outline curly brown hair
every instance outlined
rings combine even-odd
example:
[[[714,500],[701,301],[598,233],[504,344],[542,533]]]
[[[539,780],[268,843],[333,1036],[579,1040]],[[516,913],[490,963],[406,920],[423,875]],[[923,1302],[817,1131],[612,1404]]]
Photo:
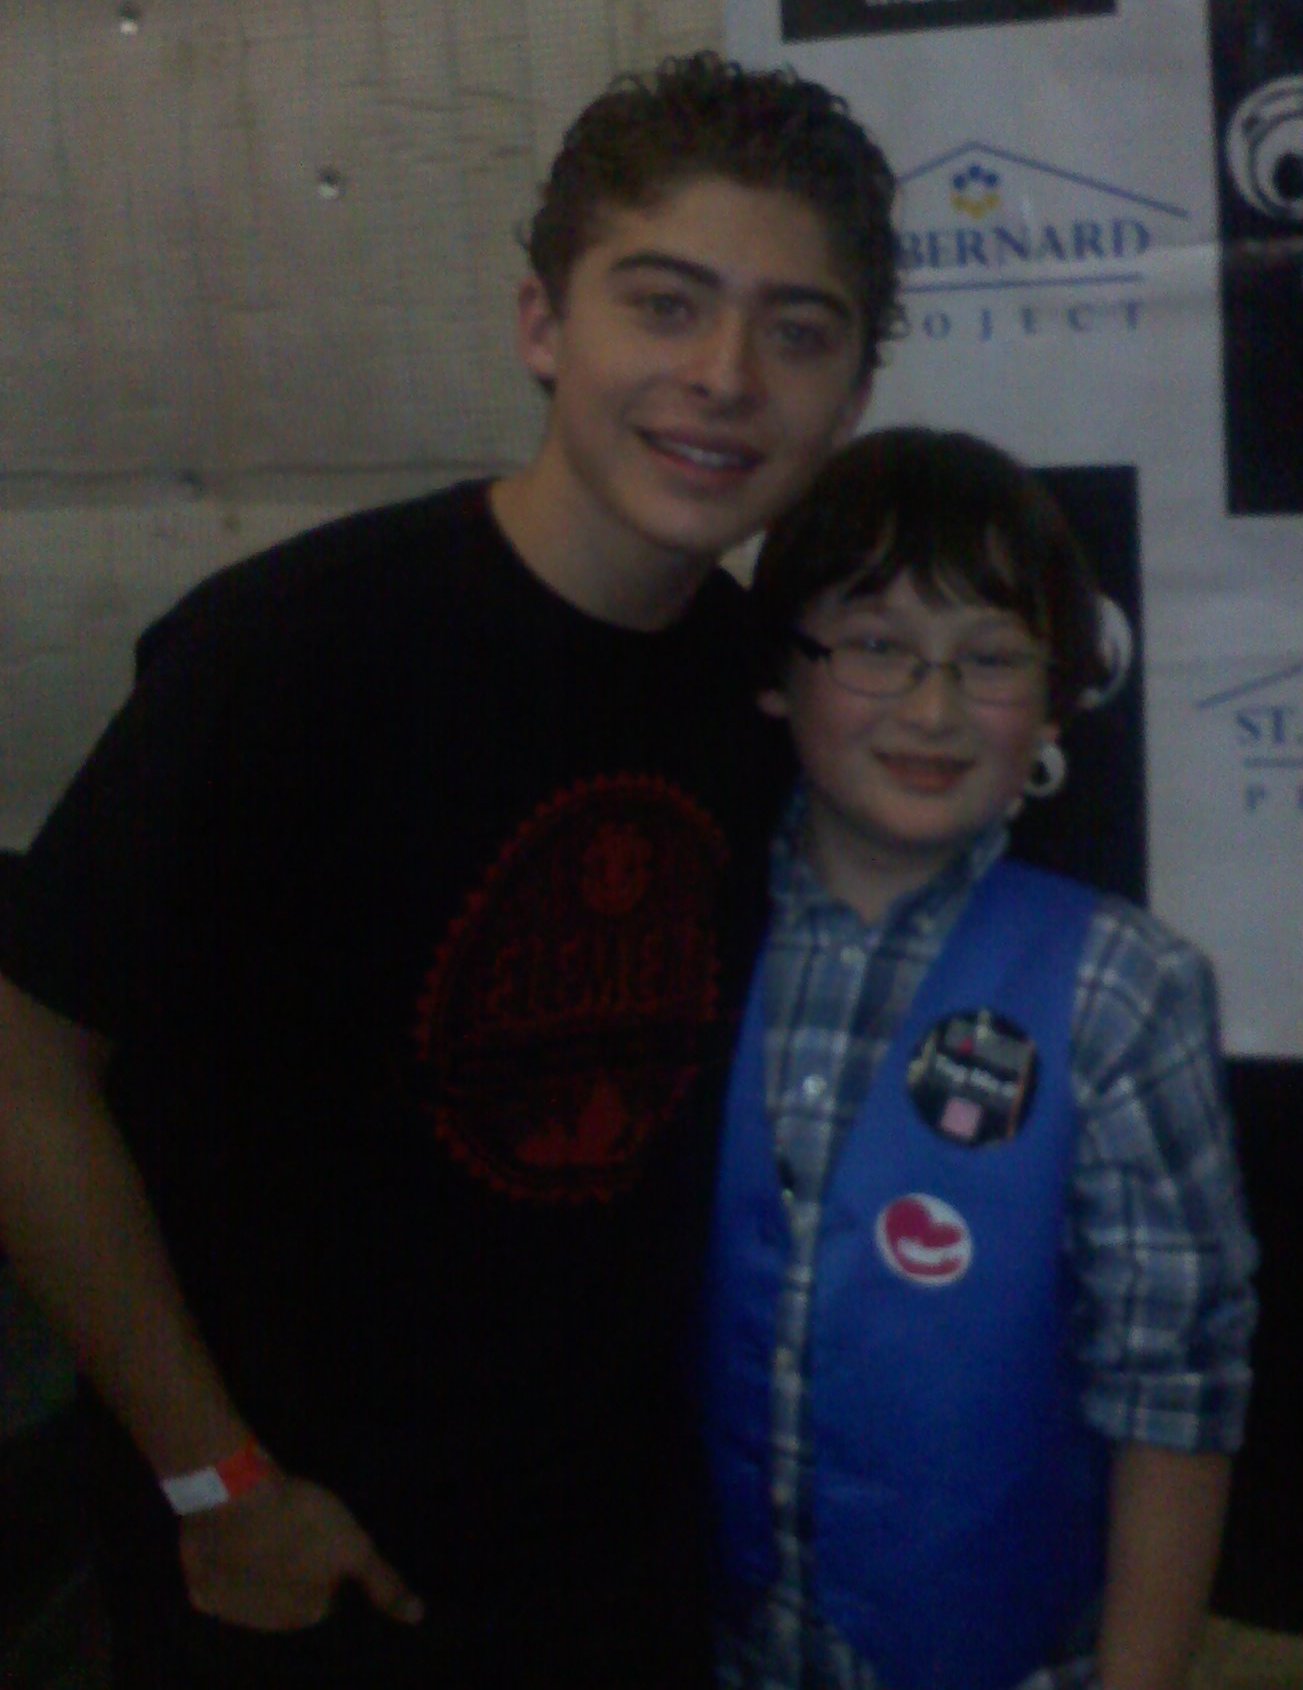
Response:
[[[897,328],[897,257],[890,217],[896,183],[881,149],[837,95],[787,69],[754,71],[705,50],[687,57],[666,59],[652,73],[621,75],[581,113],[568,131],[542,190],[539,208],[523,233],[522,244],[555,309],[562,310],[571,269],[597,235],[604,207],[645,208],[676,187],[705,176],[720,176],[744,186],[780,190],[800,198],[823,216],[836,259],[855,291],[864,339],[862,372],[878,366],[883,341]]]

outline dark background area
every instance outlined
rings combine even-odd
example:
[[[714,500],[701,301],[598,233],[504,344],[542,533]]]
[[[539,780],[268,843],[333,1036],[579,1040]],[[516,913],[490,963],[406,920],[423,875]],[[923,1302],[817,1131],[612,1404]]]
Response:
[[[1068,727],[1063,738],[1069,776],[1062,791],[1050,801],[1029,800],[1013,827],[1013,849],[1020,857],[1144,904],[1146,900],[1146,813],[1145,806],[1142,613],[1138,540],[1138,478],[1134,466],[1043,468],[1037,473],[1053,492],[1094,563],[1100,589],[1121,607],[1131,625],[1135,646],[1129,677],[1119,694],[1099,710],[1082,712]]]
[[[782,40],[792,42],[954,26],[1047,21],[1116,13],[1118,0],[782,0]]]
[[[1229,511],[1231,515],[1303,514],[1303,240],[1303,83],[1303,7],[1298,0],[1211,0],[1211,65],[1219,151],[1217,178],[1220,209],[1224,398]],[[1226,138],[1236,111],[1258,90],[1274,84],[1282,96],[1261,130],[1261,189],[1269,201],[1291,209],[1273,217],[1249,202],[1237,188],[1228,164]]]
[[[1262,1253],[1258,1286],[1262,1305],[1254,1352],[1255,1384],[1245,1446],[1237,1465],[1220,1575],[1213,1600],[1216,1610],[1232,1618],[1279,1630],[1303,1633],[1303,1242],[1303,1061],[1241,1061],[1230,1063],[1230,1100],[1240,1128],[1240,1144],[1249,1202]]]

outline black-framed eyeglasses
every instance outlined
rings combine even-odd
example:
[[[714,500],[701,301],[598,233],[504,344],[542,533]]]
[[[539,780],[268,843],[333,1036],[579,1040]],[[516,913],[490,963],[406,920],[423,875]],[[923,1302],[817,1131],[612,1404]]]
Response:
[[[866,637],[827,646],[801,629],[791,629],[792,645],[811,661],[826,661],[832,680],[847,691],[868,698],[901,697],[916,688],[933,669],[949,674],[967,699],[976,703],[1012,705],[1028,702],[1037,695],[1051,660],[1043,653],[1027,648],[992,647],[963,652],[949,660],[929,660],[904,643],[887,637]]]

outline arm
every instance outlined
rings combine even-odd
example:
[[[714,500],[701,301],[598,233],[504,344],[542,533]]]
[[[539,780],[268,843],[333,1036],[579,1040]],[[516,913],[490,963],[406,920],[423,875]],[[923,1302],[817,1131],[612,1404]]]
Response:
[[[1074,1031],[1074,1079],[1082,1121],[1069,1244],[1080,1290],[1074,1336],[1087,1381],[1083,1404],[1088,1419],[1113,1445],[1104,1611],[1098,1647],[1099,1682],[1106,1690],[1178,1690],[1184,1683],[1215,1567],[1234,1451],[1241,1441],[1249,1390],[1249,1346],[1256,1312],[1251,1280],[1257,1254],[1247,1225],[1220,1070],[1214,989],[1210,972],[1199,955],[1142,914],[1112,907],[1097,922],[1079,983],[1079,1019]]]
[[[1230,1458],[1217,1452],[1189,1453],[1138,1444],[1124,1444],[1115,1451],[1110,1486],[1106,1587],[1096,1665],[1102,1690],[1182,1690],[1198,1638],[1217,1561],[1231,1469]]]
[[[70,1346],[78,1363],[160,1476],[209,1465],[239,1448],[251,1435],[230,1397],[183,1301],[138,1173],[103,1103],[102,1078],[109,1051],[104,1041],[56,1016],[0,978],[0,1234],[20,1276]],[[320,1620],[344,1579],[358,1578],[378,1607],[400,1619],[420,1618],[415,1600],[336,1497],[307,1481],[280,1476],[225,1506],[183,1521],[180,1552],[192,1600],[198,1608],[235,1623],[266,1629],[291,1628]]]

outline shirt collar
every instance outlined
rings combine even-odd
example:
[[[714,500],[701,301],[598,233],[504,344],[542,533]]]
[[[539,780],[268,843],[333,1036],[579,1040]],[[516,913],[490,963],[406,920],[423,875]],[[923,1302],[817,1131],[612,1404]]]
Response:
[[[804,784],[799,782],[774,839],[771,854],[771,897],[775,922],[782,927],[805,925],[838,927],[850,919],[862,926],[861,918],[829,893],[818,878],[804,851],[803,840],[808,802]],[[925,885],[900,897],[890,906],[879,925],[884,929],[906,924],[925,930],[953,919],[970,891],[1007,848],[1009,831],[1003,821],[995,821]]]

